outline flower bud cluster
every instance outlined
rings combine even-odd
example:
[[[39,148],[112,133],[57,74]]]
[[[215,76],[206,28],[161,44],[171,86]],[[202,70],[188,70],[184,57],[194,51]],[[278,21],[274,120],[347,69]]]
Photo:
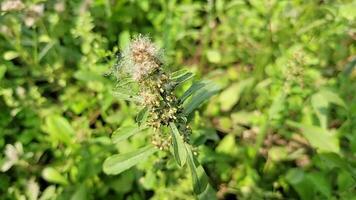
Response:
[[[158,148],[162,150],[168,150],[172,142],[171,136],[161,131],[163,127],[167,127],[171,121],[175,123],[180,133],[183,137],[185,142],[189,142],[188,138],[191,133],[190,127],[187,124],[183,111],[182,104],[173,92],[172,82],[170,77],[163,70],[163,63],[161,57],[161,51],[146,37],[140,35],[132,40],[130,44],[123,54],[121,65],[127,69],[127,71],[139,85],[140,90],[139,94],[141,99],[141,105],[148,108],[149,115],[146,123],[156,131],[152,136],[152,143]],[[128,70],[127,67],[131,67]]]

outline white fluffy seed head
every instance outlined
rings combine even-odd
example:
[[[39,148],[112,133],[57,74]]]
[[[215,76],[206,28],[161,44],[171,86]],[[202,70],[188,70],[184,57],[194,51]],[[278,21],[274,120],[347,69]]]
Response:
[[[161,50],[151,41],[149,37],[141,35],[138,35],[131,40],[127,48],[123,51],[121,60],[119,66],[123,68],[126,72],[132,75],[135,80],[141,80],[145,76],[149,74],[161,66],[162,59],[161,58]]]

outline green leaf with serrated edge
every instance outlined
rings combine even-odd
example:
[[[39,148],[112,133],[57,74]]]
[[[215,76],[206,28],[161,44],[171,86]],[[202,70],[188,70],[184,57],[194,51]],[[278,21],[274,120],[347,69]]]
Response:
[[[113,155],[109,157],[104,161],[103,168],[104,173],[109,174],[118,174],[134,166],[148,157],[157,151],[157,149],[153,146],[149,145],[149,146],[144,147],[134,151],[127,153]]]
[[[180,101],[183,102],[190,96],[195,92],[197,91],[206,85],[207,83],[203,81],[198,82],[194,83],[193,83],[188,90],[186,90],[184,94],[180,97]]]
[[[171,122],[170,125],[171,130],[172,134],[173,146],[173,150],[174,156],[179,166],[183,167],[187,159],[187,154],[182,136],[179,133],[177,128],[175,124]]]
[[[126,139],[146,129],[146,127],[129,126],[127,127],[121,127],[114,131],[112,135],[112,141],[115,143],[117,143]]]
[[[204,192],[205,191],[209,184],[208,182],[208,178],[202,166],[195,160],[192,152],[189,146],[187,145],[185,145],[188,157],[187,162],[190,169],[193,183],[193,189],[195,194],[198,195]]]
[[[218,92],[219,92],[220,88],[219,86],[210,82],[209,84],[197,91],[197,93],[192,97],[191,101],[185,104],[184,108],[184,112],[187,116],[188,115],[202,103],[214,95]]]
[[[292,127],[300,129],[304,137],[308,140],[312,147],[316,148],[319,152],[330,152],[339,153],[340,149],[339,145],[339,141],[338,137],[336,133],[333,133],[328,130],[318,127],[299,123],[291,121],[287,121],[287,124]]]

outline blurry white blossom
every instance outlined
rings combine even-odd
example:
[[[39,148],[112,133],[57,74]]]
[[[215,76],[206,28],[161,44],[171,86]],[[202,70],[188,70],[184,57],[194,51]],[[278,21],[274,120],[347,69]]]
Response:
[[[36,182],[34,177],[32,177],[27,183],[27,189],[26,187],[27,191],[26,190],[27,194],[29,200],[37,200],[39,195],[40,189],[38,183]]]
[[[27,13],[25,18],[24,21],[25,25],[29,27],[32,27],[38,19],[38,18],[42,16],[44,12],[44,4],[35,4],[37,5],[32,5],[27,9]]]
[[[1,11],[18,11],[23,9],[24,7],[24,5],[21,0],[8,0],[1,3]]]
[[[54,6],[54,9],[58,12],[63,12],[65,9],[65,2],[61,0],[59,1],[57,1]]]
[[[15,145],[9,144],[8,143],[5,147],[5,151],[4,153],[6,157],[5,156],[5,161],[1,167],[1,171],[4,172],[8,171],[10,168],[18,162],[20,157],[23,153],[23,148],[21,143],[20,142],[16,142]]]

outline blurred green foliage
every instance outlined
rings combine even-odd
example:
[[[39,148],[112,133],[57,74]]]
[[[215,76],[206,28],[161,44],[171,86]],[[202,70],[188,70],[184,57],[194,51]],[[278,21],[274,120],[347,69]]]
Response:
[[[210,79],[222,86],[224,90],[196,112],[192,113],[193,141],[199,153],[199,159],[220,199],[356,199],[356,42],[356,2],[344,0],[210,0],[206,1],[178,0],[117,0],[55,0],[51,1],[37,0],[17,1],[17,6],[9,6],[9,0],[5,0],[1,2],[0,29],[0,199],[132,199],[194,199],[189,172],[179,168],[172,159],[158,154],[135,167],[117,176],[107,176],[102,171],[102,164],[105,158],[117,152],[123,153],[136,149],[146,142],[147,138],[140,134],[114,145],[109,137],[120,126],[134,124],[137,107],[125,101],[116,99],[113,93],[116,81],[111,74],[119,50],[126,45],[131,36],[139,33],[148,34],[160,45],[164,47],[169,71],[185,68],[197,74],[198,78]]]

